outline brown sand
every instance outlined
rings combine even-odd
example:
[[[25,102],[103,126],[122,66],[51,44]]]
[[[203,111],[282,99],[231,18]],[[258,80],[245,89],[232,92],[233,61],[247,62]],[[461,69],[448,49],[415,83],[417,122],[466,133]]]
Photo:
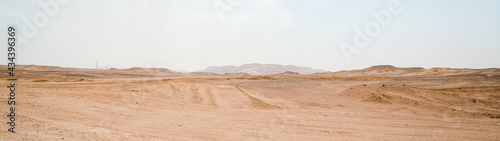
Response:
[[[320,73],[305,75],[289,72],[282,74],[266,76],[253,76],[246,74],[177,73],[166,69],[147,69],[137,68],[121,70],[117,69],[100,70],[63,68],[42,66],[19,66],[17,71],[19,77],[16,101],[17,126],[15,135],[7,131],[7,124],[1,124],[0,140],[202,140],[390,140],[500,140],[500,69],[446,69],[398,68],[390,66],[376,66],[364,70]],[[3,100],[0,111],[3,115],[7,115],[8,90],[5,86],[0,96]],[[6,76],[7,72],[2,71],[2,85],[7,86]],[[2,122],[7,122],[7,116],[2,116]]]

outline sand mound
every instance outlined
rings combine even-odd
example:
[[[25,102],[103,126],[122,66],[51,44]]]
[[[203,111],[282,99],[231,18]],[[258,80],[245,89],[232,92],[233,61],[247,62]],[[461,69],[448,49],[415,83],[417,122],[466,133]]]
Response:
[[[368,68],[363,69],[362,71],[369,73],[389,73],[394,72],[401,71],[401,69],[393,66],[391,65],[381,65],[377,66],[373,66]]]
[[[269,76],[265,75],[266,76],[260,76],[249,78],[249,80],[275,80],[275,79]]]
[[[459,117],[485,117],[496,118],[500,115],[500,111],[492,109],[493,107],[500,108],[499,98],[495,98],[500,95],[495,93],[500,87],[470,87],[462,88],[440,89],[427,89],[398,84],[390,84],[377,87],[363,86],[356,86],[345,90],[339,93],[339,96],[349,97],[356,101],[360,101],[383,104],[390,104],[397,105],[397,107],[405,107],[413,109],[409,111],[418,113],[436,116]],[[481,91],[481,94],[476,93]]]
[[[334,76],[330,77],[297,77],[294,79],[299,79],[314,80],[345,80],[344,78],[337,76]]]
[[[340,96],[353,98],[359,100],[367,99],[367,98],[378,95],[382,95],[383,93],[383,92],[376,88],[371,87],[367,86],[356,86],[347,89],[343,91],[338,94]]]
[[[390,99],[393,97],[383,94],[381,95],[374,95],[366,99],[362,100],[363,101],[375,103],[386,104],[392,104],[392,102],[390,102]]]
[[[355,77],[348,79],[351,80],[357,80],[372,81],[382,81],[393,80],[392,78],[385,76],[366,76],[362,77]]]

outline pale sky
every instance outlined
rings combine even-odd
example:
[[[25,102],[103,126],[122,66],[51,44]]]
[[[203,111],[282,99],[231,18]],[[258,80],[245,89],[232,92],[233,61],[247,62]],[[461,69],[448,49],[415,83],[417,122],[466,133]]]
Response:
[[[0,39],[3,48],[0,52],[0,58],[4,58],[3,64],[7,64],[7,26],[13,25],[17,26],[19,39],[17,54],[18,64],[29,64],[85,68],[95,68],[96,59],[103,66],[120,68],[139,67],[156,67],[191,71],[202,70],[209,66],[234,65],[253,63],[292,65],[303,66],[330,71],[357,69],[383,64],[405,67],[500,68],[500,1],[496,0],[351,0],[63,0],[0,0],[0,26],[1,30]],[[358,52],[346,57],[341,46],[342,42],[353,46]],[[367,35],[369,42],[364,41],[364,46],[356,46],[355,40],[361,36],[357,29]],[[389,13],[390,19],[386,16],[373,16],[371,13]],[[46,7],[43,3],[50,3]]]

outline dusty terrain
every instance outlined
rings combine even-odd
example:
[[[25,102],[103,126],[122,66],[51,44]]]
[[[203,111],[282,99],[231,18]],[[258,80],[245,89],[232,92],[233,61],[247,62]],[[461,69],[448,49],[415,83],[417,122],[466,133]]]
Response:
[[[33,66],[18,66],[16,72],[19,78],[16,100],[16,134],[8,132],[8,124],[1,124],[0,140],[243,140],[484,140],[500,140],[500,69],[459,69],[437,68],[430,69],[416,68],[398,68],[390,66],[377,66],[361,70],[319,73],[306,75],[290,72],[266,76],[255,76],[243,73],[225,74],[199,73],[179,73],[164,69],[146,69],[142,68],[98,70],[88,69],[74,69],[31,65]],[[6,66],[1,66],[2,88],[0,108],[3,123],[7,122],[8,106],[7,71]]]

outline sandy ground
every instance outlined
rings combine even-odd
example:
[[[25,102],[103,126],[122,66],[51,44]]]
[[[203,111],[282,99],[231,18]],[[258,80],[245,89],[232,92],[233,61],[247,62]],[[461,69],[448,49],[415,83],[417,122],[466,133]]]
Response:
[[[402,69],[385,66],[356,71],[302,75],[291,72],[275,75],[257,77],[246,74],[231,74],[221,75],[205,73],[182,74],[165,70],[152,70],[138,68],[125,70],[101,70],[71,69],[36,66],[21,66],[18,71],[19,77],[16,99],[16,134],[9,133],[7,124],[1,124],[0,140],[500,140],[500,69],[471,70],[467,69]],[[8,90],[5,86],[0,96],[2,121],[7,122],[8,107],[7,102]],[[7,86],[6,75],[2,77],[0,85]]]

